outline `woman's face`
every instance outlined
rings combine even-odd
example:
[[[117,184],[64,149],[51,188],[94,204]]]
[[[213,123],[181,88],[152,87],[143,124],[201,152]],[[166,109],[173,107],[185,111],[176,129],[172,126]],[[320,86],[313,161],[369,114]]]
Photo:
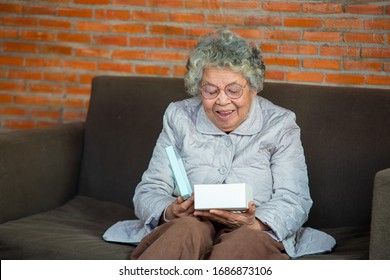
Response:
[[[201,85],[210,84],[218,87],[220,91],[218,96],[212,99],[207,99],[202,96],[202,101],[203,107],[208,118],[221,130],[225,132],[230,132],[236,129],[245,119],[251,107],[252,102],[257,92],[252,91],[246,80],[240,73],[234,72],[229,69],[223,68],[224,69],[216,68],[208,68],[204,70],[202,78]],[[242,96],[236,99],[230,99],[226,94],[224,90],[227,85],[233,84],[233,83],[241,85],[243,92]]]

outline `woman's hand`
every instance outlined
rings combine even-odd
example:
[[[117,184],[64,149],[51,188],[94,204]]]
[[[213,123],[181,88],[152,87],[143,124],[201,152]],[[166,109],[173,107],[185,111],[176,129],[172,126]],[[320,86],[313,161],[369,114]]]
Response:
[[[165,212],[165,219],[170,220],[181,217],[193,215],[194,209],[194,196],[192,195],[191,197],[184,201],[182,197],[180,196],[171,204],[168,206]]]
[[[220,223],[225,225],[230,228],[237,228],[245,225],[257,230],[263,231],[264,230],[269,230],[270,228],[266,225],[256,218],[255,213],[256,209],[255,205],[252,200],[249,204],[248,210],[244,212],[236,212],[221,210],[214,209],[207,211],[200,211],[196,210],[194,213],[195,216],[203,217]]]

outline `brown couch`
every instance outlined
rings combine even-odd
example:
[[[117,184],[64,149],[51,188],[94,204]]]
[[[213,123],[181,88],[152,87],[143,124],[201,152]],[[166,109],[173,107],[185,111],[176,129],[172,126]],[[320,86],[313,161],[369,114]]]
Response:
[[[185,98],[183,80],[178,78],[101,76],[93,80],[90,106],[86,122],[67,124],[53,127],[0,133],[0,259],[127,259],[134,247],[126,244],[109,243],[102,240],[103,232],[116,221],[135,219],[132,203],[133,192],[148,164],[154,145],[162,126],[162,115],[169,102]],[[266,83],[261,95],[282,106],[294,111],[302,131],[302,139],[305,150],[312,196],[314,203],[307,225],[321,229],[333,235],[338,243],[332,253],[303,257],[313,259],[390,259],[390,130],[390,90],[285,84],[281,83]]]

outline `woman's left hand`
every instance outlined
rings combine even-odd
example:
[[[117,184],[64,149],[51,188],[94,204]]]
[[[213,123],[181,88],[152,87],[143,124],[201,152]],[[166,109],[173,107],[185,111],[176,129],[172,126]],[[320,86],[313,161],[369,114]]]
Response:
[[[248,210],[244,212],[234,212],[230,211],[213,209],[208,211],[204,211],[196,210],[194,213],[195,216],[203,217],[220,223],[225,225],[230,228],[237,228],[241,226],[246,225],[256,230],[269,230],[269,227],[264,224],[259,220],[255,217],[256,208],[252,200],[249,204]]]

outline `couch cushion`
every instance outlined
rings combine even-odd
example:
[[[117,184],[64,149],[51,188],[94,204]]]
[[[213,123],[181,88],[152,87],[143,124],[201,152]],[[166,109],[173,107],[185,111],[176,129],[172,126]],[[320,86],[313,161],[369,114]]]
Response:
[[[303,259],[334,260],[367,260],[369,257],[369,227],[365,226],[360,226],[356,227],[345,227],[333,228],[321,229],[331,235],[335,238],[337,243],[335,247],[331,253],[325,254],[308,255],[299,259]]]
[[[131,209],[114,203],[98,201],[87,197],[78,196],[64,205],[56,209],[40,214],[33,215],[25,218],[5,223],[0,225],[0,259],[7,259],[115,259],[128,259],[134,247],[127,245],[108,243],[103,240],[101,236],[109,226],[120,220],[134,219]]]
[[[78,196],[59,208],[40,214],[5,223],[0,226],[0,259],[72,259],[76,260],[85,259],[128,259],[131,253],[135,247],[130,245],[105,242],[101,237],[107,228],[118,221],[124,220],[135,219],[130,208],[109,202],[104,202],[82,196]],[[343,227],[323,230],[335,237],[338,243],[332,253],[306,256],[300,259],[318,259],[322,260],[333,259],[368,259],[369,231],[364,227]]]

